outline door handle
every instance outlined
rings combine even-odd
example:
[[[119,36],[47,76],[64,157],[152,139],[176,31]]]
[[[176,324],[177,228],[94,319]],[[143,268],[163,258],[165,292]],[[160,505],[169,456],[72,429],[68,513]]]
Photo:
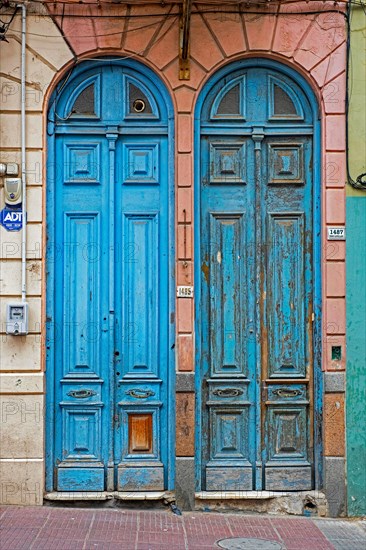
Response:
[[[212,391],[213,395],[215,395],[219,397],[228,397],[226,398],[232,397],[236,397],[243,394],[243,390],[242,390],[238,388],[225,388],[221,389],[219,388]]]
[[[92,390],[86,389],[82,389],[80,390],[73,390],[68,392],[67,395],[68,395],[75,398],[85,398],[90,397],[97,394],[96,393],[96,392]]]
[[[150,397],[155,395],[155,392],[151,390],[142,390],[138,388],[133,388],[135,389],[130,389],[125,392],[125,394],[138,399],[142,399]]]
[[[279,397],[294,397],[300,395],[301,395],[302,391],[298,389],[289,389],[283,388],[285,389],[277,389],[272,391],[274,392],[271,392]]]

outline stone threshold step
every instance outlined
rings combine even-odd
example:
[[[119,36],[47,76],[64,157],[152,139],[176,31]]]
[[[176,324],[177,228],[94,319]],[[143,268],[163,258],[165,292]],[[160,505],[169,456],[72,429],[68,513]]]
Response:
[[[172,492],[168,491],[151,491],[145,492],[141,491],[130,491],[126,492],[114,491],[87,492],[78,491],[72,492],[58,491],[46,493],[44,496],[44,500],[57,501],[75,501],[79,500],[86,501],[104,501],[112,499],[121,500],[166,500],[171,501],[174,496]]]
[[[201,500],[239,500],[243,499],[252,500],[262,500],[293,495],[295,493],[279,491],[278,492],[270,491],[251,491],[203,491],[195,493],[195,498]]]

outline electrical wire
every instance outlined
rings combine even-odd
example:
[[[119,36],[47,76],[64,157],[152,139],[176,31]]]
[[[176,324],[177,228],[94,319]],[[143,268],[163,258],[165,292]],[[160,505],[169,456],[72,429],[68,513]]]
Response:
[[[39,0],[29,0],[30,4],[50,6],[63,7],[63,14],[65,14],[65,7],[69,6],[73,8],[73,13],[67,13],[67,17],[74,18],[85,18],[85,13],[77,13],[80,8],[84,9],[108,7],[115,11],[122,6],[137,7],[159,5],[164,8],[167,5],[180,7],[183,2],[166,2],[165,1],[147,3],[146,0],[136,1],[132,4],[128,2],[117,2],[102,0],[96,0],[96,2],[83,2],[82,0],[78,2],[69,1]],[[235,13],[243,14],[247,13],[262,14],[252,10],[251,6],[258,7],[262,5],[266,7],[277,5],[284,7],[293,4],[308,4],[309,0],[233,0],[229,2],[222,2],[222,0],[198,0],[192,5],[201,6],[220,6],[222,13]],[[108,19],[112,17],[115,19],[137,19],[151,17],[160,17],[165,14],[160,12],[146,14],[132,13],[122,14],[118,13],[106,14],[102,13],[94,14],[88,14],[88,17],[103,19]],[[323,0],[323,6],[326,7],[331,3],[335,6],[343,6],[346,10],[350,4],[361,7],[366,15],[366,2],[363,0],[335,0],[332,2],[328,0]],[[287,12],[290,15],[325,13],[333,12],[331,9],[321,9],[319,10]],[[57,9],[53,11],[49,9],[50,15],[61,15],[57,13]],[[239,8],[235,12],[231,12],[229,8],[230,6]],[[205,9],[204,13],[213,13],[211,10]],[[267,14],[271,13],[267,9],[262,13]],[[199,13],[193,11],[192,14]]]
[[[178,6],[182,5],[183,1],[166,1],[146,2],[146,0],[138,0],[121,2],[117,2],[105,0],[96,0],[95,2],[81,1],[77,2],[64,0],[63,1],[45,0],[29,0],[30,3],[45,5],[63,5],[89,7],[97,7],[110,6],[116,8],[127,5],[132,6],[146,6],[159,5],[163,7],[176,4]],[[265,4],[269,6],[276,4],[286,5],[289,4],[309,3],[309,0],[234,0],[228,1],[224,0],[195,0],[192,4],[211,5],[218,5],[222,7],[228,5],[240,6],[243,5],[248,6],[252,5]],[[350,4],[353,4],[365,7],[366,3],[361,0],[323,0],[323,4],[328,4],[333,3],[334,5],[343,4],[345,7]]]
[[[11,15],[10,20],[5,22],[1,19],[0,18],[1,32],[1,40],[3,41],[7,41],[6,38],[6,34],[8,31],[9,27],[13,20],[18,10],[18,9],[16,6],[12,14]]]
[[[128,4],[129,5],[145,5],[143,6],[159,5],[163,7],[173,4],[182,4],[184,0],[158,0],[154,1],[138,0],[127,1],[104,0],[93,0],[95,1],[81,0],[77,1],[71,0],[28,0],[29,3],[48,4],[58,4],[81,5],[90,6],[106,5],[119,6]],[[226,4],[243,4],[258,3],[260,0],[194,0],[192,4],[217,4],[221,5]],[[277,3],[308,3],[310,0],[262,0],[264,2],[272,4]],[[349,0],[321,0],[325,3],[341,3],[348,4]]]
[[[101,19],[105,18],[122,19],[136,19],[156,17],[161,17],[167,14],[169,12],[161,12],[159,13],[153,13],[145,14],[147,13],[135,14],[117,14],[113,13],[109,14],[100,14],[102,13],[95,14],[89,13],[88,17]],[[97,4],[72,3],[68,2],[57,2],[57,6],[63,7],[68,6],[75,8],[82,8],[97,7]],[[77,13],[76,11],[69,13],[64,12],[67,17],[78,18],[84,18],[86,17],[85,13]],[[62,15],[55,10],[55,12],[50,11],[47,13],[39,14],[41,13],[30,13],[30,15],[39,15],[47,17],[50,16],[56,16],[58,17]],[[39,2],[36,0],[30,0],[31,2],[35,2],[43,5],[50,2]],[[108,3],[108,5],[115,8],[121,5],[119,4],[112,4]],[[179,14],[177,12],[175,15]]]
[[[94,35],[75,34],[73,33],[72,37],[89,38],[93,38],[108,37],[127,33],[136,31],[143,30],[154,27],[160,23],[164,23],[166,21],[166,17],[160,21],[156,21],[147,25],[142,26],[129,29],[122,29],[119,31],[103,34],[92,34]],[[35,33],[27,32],[28,35],[41,37],[46,38],[66,38],[66,36],[48,35]],[[20,33],[20,31],[14,29],[10,32],[15,33]],[[177,14],[174,14],[175,19],[177,19]]]
[[[117,3],[109,1],[99,0],[95,2],[85,2],[81,1],[77,2],[68,1],[38,0],[29,0],[29,3],[39,4],[43,5],[68,6],[75,8],[75,12],[67,15],[70,17],[85,17],[85,14],[78,14],[76,11],[77,8],[102,7],[102,6],[116,8],[123,6],[145,6],[158,5],[165,7],[167,4],[164,2],[156,2],[146,3],[146,1],[129,3],[129,2]],[[275,5],[287,6],[293,4],[308,4],[308,0],[237,0],[223,3],[222,0],[200,0],[193,3],[194,5],[219,6],[226,11],[226,6],[234,6],[250,8],[251,5],[257,6],[262,4],[268,7]],[[126,18],[159,17],[163,13],[135,14],[109,14],[105,15],[101,13],[90,15],[91,17],[108,18],[112,16],[115,18]],[[328,0],[323,0],[323,6],[333,3],[334,6],[342,4],[346,7],[349,3],[366,8],[366,2],[359,0],[335,0],[332,2]],[[170,2],[168,5],[172,5],[181,6],[182,2]],[[313,10],[320,13],[327,10]]]
[[[146,3],[146,1],[136,2],[132,4],[125,2],[118,3],[102,0],[98,0],[95,2],[86,2],[80,1],[76,3],[71,1],[35,0],[29,0],[30,3],[45,5],[53,5],[63,7],[63,15],[72,18],[85,18],[85,13],[77,13],[78,9],[107,6],[113,8],[118,8],[122,6],[146,6],[157,5],[166,6],[166,2],[156,2]],[[229,13],[242,14],[249,13],[260,14],[249,7],[253,5],[257,7],[262,4],[267,7],[275,5],[284,6],[295,4],[308,4],[308,0],[253,0],[234,0],[230,2],[222,2],[222,0],[200,0],[193,3],[197,5],[214,6],[220,6],[223,13]],[[100,13],[96,14],[88,14],[88,16],[94,19],[109,19],[112,17],[115,19],[126,19],[156,17],[160,17],[168,13],[161,13],[137,14],[128,13],[124,14],[115,13],[107,14]],[[346,8],[350,4],[356,5],[362,7],[366,14],[366,3],[360,0],[334,0],[334,2],[327,0],[323,0],[323,6],[333,3],[334,6],[342,5]],[[281,12],[282,15],[286,14],[293,15],[325,13],[334,12],[334,9],[326,9],[289,12]],[[200,13],[217,13],[217,10],[211,11],[209,8],[204,10],[200,9]],[[74,8],[72,13],[65,13],[65,6],[69,6]],[[240,9],[233,12],[226,8],[230,6],[236,6]],[[169,5],[181,6],[181,2],[170,2]],[[60,15],[59,13],[51,12],[51,16]],[[263,14],[268,14],[272,13],[267,10]],[[198,13],[193,11],[192,16]]]
[[[51,123],[56,124],[56,121],[49,119],[49,115],[58,98],[62,92],[62,91],[65,87],[67,83],[70,79],[73,72],[78,62],[78,58],[74,57],[72,66],[69,70],[67,74],[64,78],[60,86],[58,84],[57,86],[54,95],[54,97],[51,103],[48,108],[47,121],[47,132],[48,136],[54,135],[48,132],[48,123]],[[55,115],[59,118],[56,113],[56,111],[55,110]]]
[[[287,16],[294,15],[298,16],[305,15],[317,15],[335,13],[347,18],[347,14],[341,10],[330,9],[328,10],[318,11],[314,10],[304,11],[269,12],[263,11],[231,11],[225,10],[224,14],[245,15],[271,15],[276,17],[281,16]],[[107,37],[151,28],[163,22],[169,18],[177,18],[179,14],[173,13],[164,14],[164,19],[142,26],[129,29],[123,29],[112,33],[87,35],[83,34],[73,34],[73,37],[84,38],[90,38]],[[54,35],[49,35],[30,32],[26,33],[31,36],[35,36],[45,38],[61,38],[68,39],[61,27],[60,30],[62,36]],[[194,15],[217,14],[217,10],[200,10],[191,14]],[[74,18],[75,16],[64,15],[61,19]],[[14,29],[10,32],[20,34],[20,31]],[[98,19],[98,16],[90,16],[91,19]],[[109,19],[114,19],[114,16],[109,16]],[[161,13],[159,17],[163,17]],[[85,18],[85,14],[81,17]]]
[[[366,5],[363,1],[349,0],[335,0],[334,5],[344,4],[347,10],[337,9],[332,9],[299,11],[273,12],[253,10],[243,10],[242,5],[250,6],[249,0],[244,1],[238,0],[234,2],[228,2],[227,5],[237,5],[239,9],[233,10],[224,9],[222,13],[241,15],[245,14],[285,16],[290,15],[318,15],[328,13],[335,13],[343,15],[346,19],[347,29],[347,68],[346,110],[349,111],[350,91],[350,29],[350,21],[351,5],[362,7],[366,15]],[[73,35],[88,38],[107,37],[147,29],[164,22],[170,17],[177,18],[177,13],[163,13],[158,14],[147,14],[89,15],[93,19],[100,19],[104,18],[123,19],[154,17],[164,17],[160,20],[152,23],[131,29],[124,29],[113,33],[86,35]],[[63,6],[62,19],[66,18],[85,17],[85,14],[65,14],[65,6],[81,6],[85,7],[105,5],[116,7],[122,5],[109,1],[99,0],[95,2],[82,2],[76,3],[68,1],[56,2]],[[357,189],[366,190],[366,173],[361,174],[354,180],[350,175],[348,153],[346,159],[348,184]],[[70,78],[75,67],[80,61],[76,59],[68,74],[63,81],[62,86],[58,89],[51,105],[52,107]],[[18,10],[16,6],[14,11],[10,14],[2,14],[11,16],[10,21],[5,22],[0,19],[0,23],[5,27],[5,35]],[[201,9],[192,12],[192,16],[202,14],[221,13],[217,10],[207,9]],[[297,3],[296,0],[281,1],[267,1],[267,5],[281,4],[282,6]],[[38,34],[29,32],[28,34],[45,38],[66,38],[61,27],[62,36]],[[216,2],[202,0],[194,3],[196,4],[225,6],[221,1]],[[30,0],[31,3],[40,4],[57,4],[52,0]],[[348,117],[346,117],[346,145],[347,153],[349,140],[348,131]],[[60,120],[68,120],[69,116],[63,119],[55,111],[55,116]],[[142,1],[134,4],[141,5],[152,5]],[[154,44],[160,41],[167,33],[163,33]],[[130,56],[141,55],[144,51]],[[110,59],[109,61],[118,61],[118,59]],[[257,0],[256,5],[263,3]],[[170,2],[170,4],[177,4],[177,2]],[[93,61],[100,61],[94,57]],[[20,31],[11,30],[16,33]],[[0,9],[4,8],[3,4]],[[49,122],[57,122],[49,120]]]

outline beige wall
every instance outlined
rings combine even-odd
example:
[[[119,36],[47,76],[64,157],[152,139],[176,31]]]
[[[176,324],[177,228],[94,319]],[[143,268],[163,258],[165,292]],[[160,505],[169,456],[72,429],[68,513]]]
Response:
[[[42,358],[41,326],[42,322],[42,291],[43,249],[44,243],[42,234],[43,182],[43,117],[42,113],[46,92],[54,76],[72,55],[54,24],[49,19],[36,14],[29,14],[27,20],[26,81],[26,132],[28,224],[27,263],[27,300],[29,304],[29,335],[14,337],[5,334],[6,302],[19,300],[21,296],[21,232],[8,232],[0,226],[0,330],[0,502],[7,504],[41,504],[43,499],[44,477],[44,382]],[[7,35],[8,42],[1,42],[0,75],[1,125],[0,142],[0,162],[21,162],[20,151],[21,138],[20,117],[21,100],[20,87],[21,39],[21,23],[18,15],[13,22]],[[3,180],[1,179],[0,209],[4,208]]]

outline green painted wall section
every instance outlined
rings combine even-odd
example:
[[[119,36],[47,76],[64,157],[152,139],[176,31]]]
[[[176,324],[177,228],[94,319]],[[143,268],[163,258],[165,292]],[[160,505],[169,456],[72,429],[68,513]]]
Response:
[[[358,191],[347,184],[346,215],[347,223],[346,236],[347,240],[346,249],[347,347],[346,394],[346,415],[348,516],[366,516],[366,191]],[[353,6],[351,10],[351,28],[348,89],[349,99],[348,124],[349,170],[353,180],[360,174],[366,172],[366,21],[365,13],[361,7]]]
[[[350,18],[350,41],[349,62],[348,85],[348,157],[350,174],[354,181],[359,174],[366,172],[366,85],[366,21],[365,8],[353,5],[351,9]],[[366,191],[358,191],[347,185],[347,196],[364,196]]]
[[[347,274],[347,384],[346,389],[347,463],[348,495],[348,515],[353,516],[366,515],[366,338],[365,334],[366,330],[366,192],[363,197],[347,197]]]

